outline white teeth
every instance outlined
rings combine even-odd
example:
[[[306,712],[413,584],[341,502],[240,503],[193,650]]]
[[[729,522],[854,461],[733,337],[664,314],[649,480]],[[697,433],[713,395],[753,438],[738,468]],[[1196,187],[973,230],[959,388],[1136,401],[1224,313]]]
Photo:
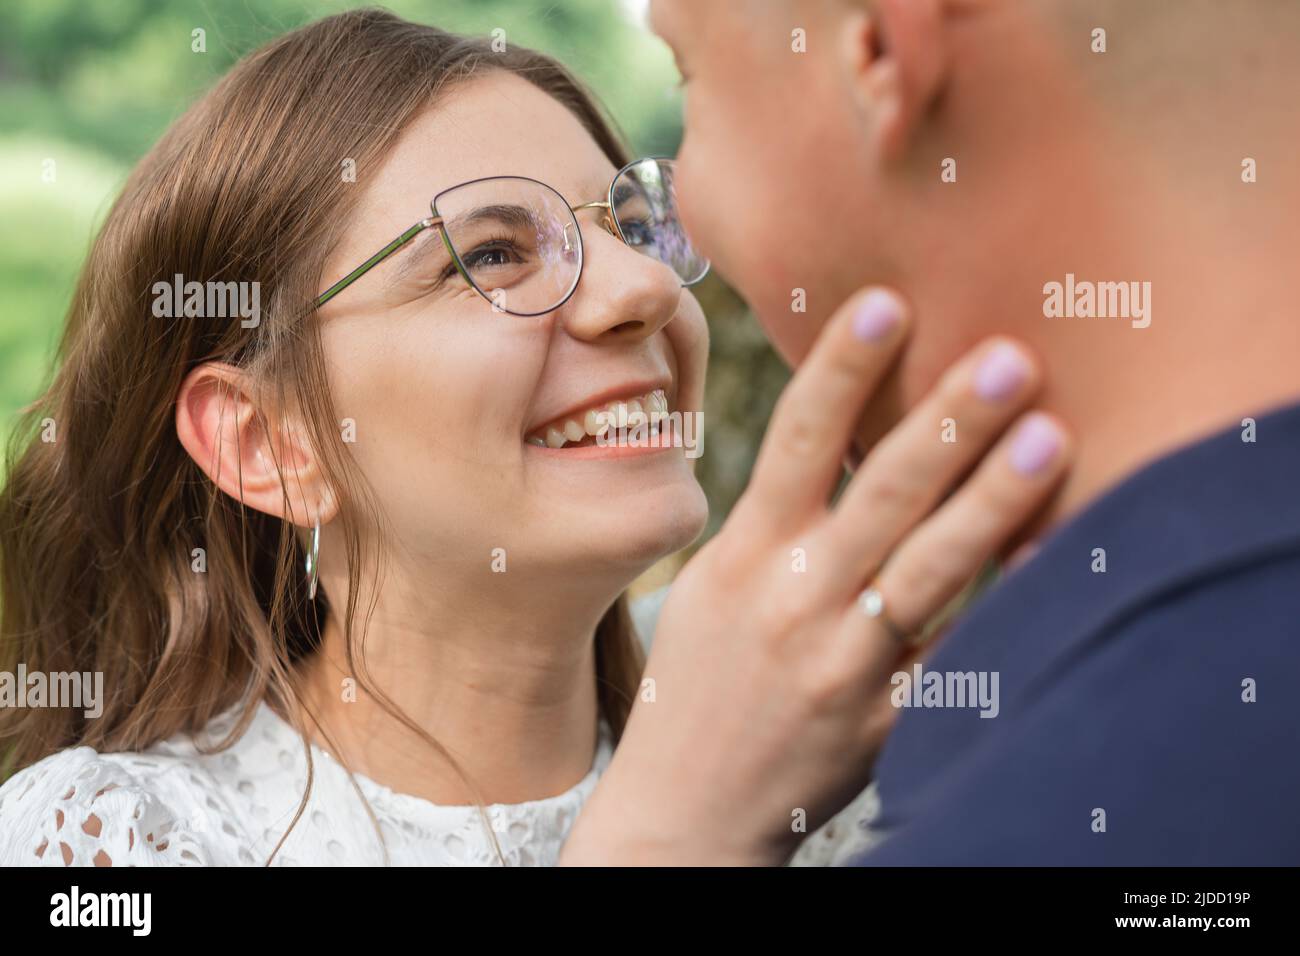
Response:
[[[627,427],[635,428],[645,425],[648,420],[648,416],[640,402],[633,400],[626,405],[628,410],[627,419]],[[646,403],[649,404],[649,398]]]
[[[595,437],[609,430],[610,426],[608,422],[602,422],[599,417],[595,409],[587,411],[584,420],[585,431],[587,435]]]
[[[567,443],[579,442],[590,436],[599,436],[613,428],[622,429],[636,428],[648,424],[656,431],[661,417],[668,415],[668,403],[664,389],[657,389],[647,394],[631,399],[615,401],[591,408],[578,416],[546,426],[544,430],[533,433],[525,439],[529,444],[540,447],[561,448]]]

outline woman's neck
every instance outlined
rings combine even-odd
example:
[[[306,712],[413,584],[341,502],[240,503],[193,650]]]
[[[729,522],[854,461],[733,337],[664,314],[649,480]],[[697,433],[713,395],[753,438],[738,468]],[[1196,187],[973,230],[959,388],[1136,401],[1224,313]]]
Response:
[[[417,587],[396,588],[390,576],[368,625],[362,619],[366,602],[361,600],[356,630],[365,634],[363,641],[354,635],[353,666],[349,663],[341,617],[344,601],[333,599],[321,649],[301,665],[307,705],[328,733],[322,736],[309,717],[303,722],[317,743],[350,768],[392,789],[441,804],[516,803],[557,795],[577,784],[591,769],[598,741],[594,628],[615,595],[550,600],[503,589],[499,576],[484,590],[426,580]],[[472,791],[445,756],[385,708],[374,687],[449,754],[479,789]],[[336,581],[326,594],[342,594],[347,582]]]

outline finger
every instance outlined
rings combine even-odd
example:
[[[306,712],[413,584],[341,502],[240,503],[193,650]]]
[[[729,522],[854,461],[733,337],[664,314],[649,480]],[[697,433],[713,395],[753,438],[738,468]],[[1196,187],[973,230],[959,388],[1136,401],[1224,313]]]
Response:
[[[1025,347],[1005,338],[994,338],[960,359],[912,412],[870,451],[837,505],[835,515],[824,531],[841,587],[857,589],[880,565],[900,540],[942,500],[996,440],[1039,388],[1040,377],[1036,363]]]
[[[746,497],[747,509],[779,528],[823,509],[842,472],[842,462],[864,404],[886,374],[905,336],[908,318],[904,304],[895,294],[882,289],[871,289],[855,295],[836,311],[779,399],[759,453]]]
[[[1060,423],[1046,413],[1032,412],[1018,420],[969,479],[949,500],[924,522],[898,548],[871,584],[883,598],[886,618],[901,635],[916,635],[966,587],[989,559],[1045,504],[1065,473],[1070,457],[1070,438]],[[849,630],[858,634],[847,643],[863,647],[864,660],[876,660],[881,655],[872,645],[896,655],[900,643],[879,618],[870,618],[857,605],[846,613]]]

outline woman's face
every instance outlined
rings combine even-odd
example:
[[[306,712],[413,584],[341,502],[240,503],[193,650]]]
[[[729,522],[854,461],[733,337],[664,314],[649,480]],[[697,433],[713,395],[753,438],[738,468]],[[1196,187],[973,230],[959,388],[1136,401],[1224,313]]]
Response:
[[[536,437],[613,403],[663,390],[670,411],[695,412],[701,405],[708,332],[700,306],[671,270],[603,230],[596,209],[577,212],[585,259],[580,284],[563,307],[541,316],[522,317],[495,310],[453,269],[437,229],[428,229],[321,309],[322,332],[336,409],[354,458],[380,501],[395,540],[385,543],[394,559],[447,568],[457,565],[488,570],[503,548],[507,572],[529,576],[581,571],[630,577],[656,559],[690,543],[703,527],[708,507],[682,448],[538,447]],[[534,178],[556,189],[572,206],[603,198],[616,169],[571,112],[531,84],[507,73],[491,73],[463,84],[413,121],[379,169],[356,169],[356,187],[365,192],[345,239],[326,264],[323,289],[430,212],[430,201],[440,190],[484,176],[511,175]]]

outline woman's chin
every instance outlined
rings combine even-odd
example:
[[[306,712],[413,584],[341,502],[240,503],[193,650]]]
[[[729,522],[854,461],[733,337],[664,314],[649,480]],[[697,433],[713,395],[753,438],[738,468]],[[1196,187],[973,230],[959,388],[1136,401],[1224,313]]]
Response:
[[[703,531],[708,519],[708,505],[702,490],[698,485],[693,485],[698,493],[673,510],[672,514],[656,524],[647,523],[639,535],[628,535],[627,548],[628,552],[638,552],[648,565],[692,545]]]
[[[630,505],[602,508],[600,514],[589,514],[584,526],[584,537],[589,548],[587,557],[603,567],[619,567],[633,578],[663,558],[687,547],[697,539],[707,523],[708,505],[703,491],[693,478],[687,478],[672,488],[660,488]]]

